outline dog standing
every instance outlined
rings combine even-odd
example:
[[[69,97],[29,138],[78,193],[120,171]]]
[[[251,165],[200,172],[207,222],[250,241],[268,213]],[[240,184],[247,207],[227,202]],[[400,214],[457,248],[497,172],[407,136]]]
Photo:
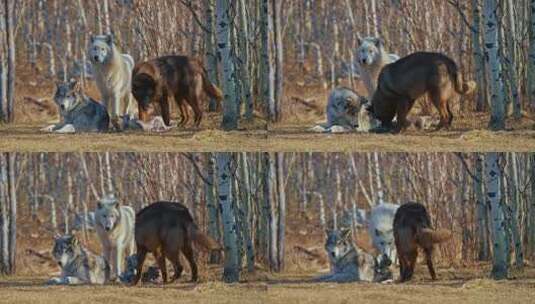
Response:
[[[358,281],[377,282],[381,282],[392,279],[392,273],[389,268],[391,262],[387,259],[383,259],[381,254],[377,259],[370,254],[355,246],[352,238],[350,229],[342,230],[328,230],[325,246],[329,259],[331,268],[331,273],[326,275],[320,276],[314,280],[318,282],[333,282],[342,283]]]
[[[450,127],[453,119],[453,115],[450,108],[450,104],[453,98],[471,93],[477,87],[474,81],[463,81],[462,77],[455,62],[444,54],[437,53],[417,52],[384,67],[380,74],[376,91],[373,95],[371,103],[374,116],[381,121],[383,127],[388,130],[393,128],[396,133],[402,131],[410,125],[407,116],[414,104],[415,100],[427,94],[438,111],[440,116],[440,122],[436,128]],[[395,129],[392,121],[396,117],[397,121]]]
[[[144,121],[148,118],[149,111],[149,107],[159,104],[164,122],[169,126],[170,124],[170,109],[168,101],[169,96],[173,96],[176,103],[181,113],[181,121],[177,124],[180,126],[184,125],[188,122],[189,116],[186,103],[191,107],[194,113],[194,118],[195,126],[199,126],[203,115],[202,102],[203,92],[214,99],[219,102],[223,99],[223,94],[220,89],[209,81],[205,70],[201,61],[195,58],[191,58],[186,56],[165,56],[137,64],[133,70],[132,83],[132,93],[138,103],[139,118]]]
[[[368,231],[370,237],[371,237],[373,246],[382,254],[388,257],[391,261],[396,262],[396,253],[394,241],[393,226],[394,219],[396,212],[399,207],[398,205],[388,203],[384,203],[376,206],[371,210]]]
[[[114,127],[119,130],[120,126],[119,118],[124,115],[135,116],[135,109],[132,104],[131,85],[131,77],[134,64],[133,58],[127,54],[121,54],[115,45],[111,35],[100,35],[91,37],[89,48],[89,57],[93,67],[96,83],[101,94],[101,97],[107,109]]]
[[[399,56],[387,53],[384,47],[384,43],[382,39],[375,37],[368,37],[361,39],[360,37],[358,40],[359,47],[357,49],[357,59],[359,64],[360,74],[368,93],[367,97],[370,101],[377,87],[377,81],[380,73],[383,67],[399,59]]]
[[[113,195],[109,195],[100,200],[95,211],[95,229],[102,245],[105,259],[112,267],[112,275],[114,279],[119,277],[123,271],[123,265],[126,251],[128,256],[134,253],[134,225],[135,213],[132,207],[126,206],[122,206]]]
[[[61,118],[61,122],[58,124],[51,125],[41,130],[47,132],[64,133],[89,132],[103,132],[108,130],[109,121],[109,117],[105,107],[83,93],[78,81],[72,80],[68,82],[57,84],[56,92],[54,96],[54,101],[58,107]]]
[[[92,253],[83,247],[75,236],[67,235],[55,238],[54,246],[52,251],[53,257],[61,268],[61,277],[49,280],[48,284],[63,284],[67,285],[84,284],[104,284],[108,282],[110,275],[110,270],[109,265],[103,258]]]
[[[173,265],[175,273],[170,282],[172,282],[179,278],[183,270],[179,256],[180,252],[184,255],[189,263],[192,274],[191,281],[195,283],[198,279],[198,273],[192,244],[195,243],[209,250],[221,250],[222,248],[215,240],[202,233],[194,222],[189,210],[182,204],[170,202],[155,202],[138,212],[136,216],[135,233],[135,238],[137,250],[137,265],[136,276],[133,281],[133,285],[137,284],[141,276],[144,262],[148,252],[151,252],[156,260],[162,274],[163,283],[167,283],[166,256]]]
[[[433,280],[436,280],[436,274],[433,266],[432,255],[434,244],[444,242],[451,238],[451,232],[443,229],[439,230],[432,230],[430,218],[424,206],[418,203],[410,202],[399,207],[396,213],[394,221],[394,232],[395,242],[400,263],[400,281],[404,282],[412,279],[418,253],[418,246],[424,251],[429,272]]]

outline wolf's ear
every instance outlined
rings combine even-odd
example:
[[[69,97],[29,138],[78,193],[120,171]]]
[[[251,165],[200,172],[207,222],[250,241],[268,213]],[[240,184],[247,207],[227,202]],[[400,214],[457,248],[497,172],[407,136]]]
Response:
[[[376,47],[380,48],[384,46],[384,40],[381,38],[377,38],[376,37],[375,42]]]
[[[90,43],[93,44],[95,40],[95,35],[91,35],[90,38]]]
[[[346,239],[347,240],[351,238],[351,229],[342,229],[341,231],[341,235],[342,239]]]
[[[325,231],[326,236],[328,236],[334,231],[332,229],[326,228]]]
[[[72,235],[70,240],[70,244],[74,247],[78,246],[79,242],[76,236],[74,235]]]
[[[56,232],[54,235],[54,239],[55,241],[61,238],[61,235],[60,234]]]
[[[361,45],[363,40],[360,34],[360,32],[357,32],[356,35],[356,37],[358,45]]]
[[[382,231],[378,230],[379,229],[375,229],[375,232],[376,236],[381,236],[382,235]]]
[[[103,207],[101,202],[98,202],[97,205],[97,209],[102,209],[102,207]]]
[[[78,92],[81,88],[80,83],[77,79],[72,78],[69,82],[69,87],[70,85],[71,90]]]
[[[113,36],[111,34],[107,34],[106,37],[106,43],[111,46],[113,45]]]

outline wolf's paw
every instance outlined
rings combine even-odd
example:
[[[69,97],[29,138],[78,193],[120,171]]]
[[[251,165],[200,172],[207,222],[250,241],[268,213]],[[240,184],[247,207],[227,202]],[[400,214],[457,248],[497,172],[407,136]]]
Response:
[[[77,132],[72,124],[68,124],[53,132],[57,133],[66,134],[71,134]]]
[[[50,125],[46,127],[40,129],[41,132],[49,132],[47,133],[53,132],[53,131],[55,127],[55,125]]]
[[[329,129],[324,127],[320,125],[317,125],[309,129],[310,131],[318,133],[324,133],[329,132]]]
[[[64,282],[62,278],[59,278],[55,277],[57,278],[52,278],[47,281],[46,284],[49,285],[59,285],[64,284]]]
[[[346,133],[351,131],[351,129],[343,126],[335,125],[331,127],[330,130],[331,133]]]

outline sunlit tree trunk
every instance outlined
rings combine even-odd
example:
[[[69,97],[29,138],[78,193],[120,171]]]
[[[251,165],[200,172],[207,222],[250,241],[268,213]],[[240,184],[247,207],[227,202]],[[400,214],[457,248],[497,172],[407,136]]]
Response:
[[[223,276],[223,280],[228,283],[239,281],[239,266],[237,240],[237,226],[233,208],[231,186],[233,179],[231,168],[233,161],[232,153],[217,153],[216,156],[219,205],[221,206],[221,213],[224,233],[223,235],[225,251],[225,262]]]
[[[476,202],[476,215],[478,243],[479,243],[478,250],[478,260],[483,261],[488,261],[490,253],[489,245],[488,230],[487,231],[488,223],[488,215],[487,206],[485,202],[485,198],[483,192],[483,161],[481,155],[476,155],[475,166],[475,177],[473,187],[474,187]]]
[[[502,173],[499,164],[500,154],[492,152],[494,153],[487,153],[485,157],[485,178],[486,200],[490,205],[491,215],[492,221],[493,237],[492,241],[493,245],[493,266],[491,274],[493,278],[498,280],[507,278],[508,274],[506,232],[505,230],[507,226],[504,215],[502,196],[500,187],[501,175]]]
[[[484,33],[486,66],[488,67],[491,98],[491,118],[488,126],[493,130],[503,130],[505,127],[505,109],[504,88],[502,76],[502,68],[499,53],[500,44],[498,38],[499,25],[497,15],[497,8],[498,10],[497,0],[484,0]]]
[[[530,103],[531,101],[531,106],[535,108],[535,0],[530,0],[530,12],[531,10],[530,19],[530,30],[529,43],[530,47],[529,52],[529,63],[528,61],[529,71],[528,83],[529,89],[528,87],[529,92],[528,96]]]

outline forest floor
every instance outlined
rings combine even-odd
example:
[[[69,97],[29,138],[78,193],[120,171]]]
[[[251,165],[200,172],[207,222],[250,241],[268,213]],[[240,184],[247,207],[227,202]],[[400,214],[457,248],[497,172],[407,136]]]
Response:
[[[219,281],[207,281],[196,284],[180,282],[163,286],[155,284],[147,284],[134,287],[128,287],[117,284],[102,286],[46,286],[46,277],[15,277],[7,279],[0,278],[0,288],[1,292],[0,303],[100,303],[224,303],[455,303],[531,303],[535,294],[535,269],[528,269],[513,279],[498,282],[485,278],[489,270],[488,265],[461,269],[438,269],[438,281],[430,281],[425,266],[419,264],[414,282],[401,284],[396,283],[388,284],[358,283],[339,284],[327,283],[310,283],[315,274],[309,273],[288,273],[280,275],[266,275],[262,278],[255,278],[236,284],[225,284]]]
[[[443,152],[447,151],[470,152],[506,151],[523,152],[535,151],[535,137],[534,120],[525,117],[519,122],[508,122],[508,131],[492,132],[486,129],[486,115],[472,114],[469,123],[477,126],[469,127],[467,122],[468,118],[455,122],[451,130],[437,131],[408,130],[401,135],[352,133],[342,134],[318,134],[307,130],[313,125],[307,122],[285,123],[270,125],[267,131],[260,118],[240,131],[225,132],[215,128],[203,127],[199,130],[190,129],[180,130],[175,129],[165,133],[154,134],[130,131],[118,133],[90,134],[75,134],[63,135],[42,133],[38,130],[47,124],[43,123],[18,123],[11,125],[0,125],[0,150],[7,151],[47,152],[94,151],[185,152],[220,151],[272,151],[293,152],[306,151],[329,152],[364,151],[403,152]],[[215,125],[220,118],[218,114],[211,114],[206,118],[205,125]]]

